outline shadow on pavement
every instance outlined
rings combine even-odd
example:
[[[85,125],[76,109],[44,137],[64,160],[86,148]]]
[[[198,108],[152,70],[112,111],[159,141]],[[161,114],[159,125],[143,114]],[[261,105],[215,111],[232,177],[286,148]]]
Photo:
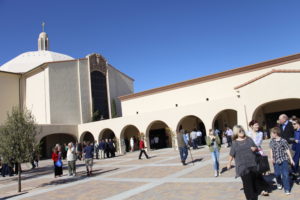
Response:
[[[197,163],[195,162],[200,162],[205,158],[197,158],[199,159],[194,159],[194,160],[187,163],[185,164]]]
[[[117,170],[120,168],[116,168],[114,169],[103,171],[101,169],[97,170],[94,170],[92,176],[87,176],[86,172],[85,171],[81,171],[77,173],[77,176],[73,176],[68,178],[62,179],[57,178],[57,179],[52,181],[48,183],[44,183],[36,187],[38,188],[47,186],[52,185],[58,185],[65,184],[82,180],[92,177],[93,177],[106,173]]]
[[[4,200],[8,199],[22,195],[23,195],[29,192],[20,192],[20,193],[8,196],[0,198],[2,199],[0,200]]]

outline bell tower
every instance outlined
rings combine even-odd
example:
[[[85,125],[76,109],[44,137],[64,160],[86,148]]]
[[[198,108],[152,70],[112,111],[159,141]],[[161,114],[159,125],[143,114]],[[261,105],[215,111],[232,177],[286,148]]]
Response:
[[[39,35],[38,42],[38,50],[41,51],[45,51],[49,50],[49,41],[48,36],[44,30],[45,23],[43,21],[42,26],[42,31]]]

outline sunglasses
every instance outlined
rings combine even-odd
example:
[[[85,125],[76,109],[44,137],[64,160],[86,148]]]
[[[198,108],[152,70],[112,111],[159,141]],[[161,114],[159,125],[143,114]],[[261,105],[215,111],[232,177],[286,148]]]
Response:
[[[298,123],[292,123],[292,125],[296,125]]]

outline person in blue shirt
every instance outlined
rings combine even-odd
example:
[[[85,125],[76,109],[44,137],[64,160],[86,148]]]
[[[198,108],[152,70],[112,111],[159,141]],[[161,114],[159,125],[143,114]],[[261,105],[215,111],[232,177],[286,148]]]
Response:
[[[292,168],[293,172],[295,176],[299,176],[299,166],[300,150],[300,119],[295,119],[292,123],[295,130],[294,138],[295,140],[292,146],[292,151],[293,149],[294,153],[293,159],[295,164]]]
[[[101,139],[99,143],[98,147],[100,154],[100,159],[104,159],[105,155],[104,157],[104,153],[105,143],[103,139]]]
[[[87,172],[87,176],[91,176],[92,174],[93,160],[94,150],[93,145],[91,145],[89,141],[87,141],[86,146],[83,151],[84,155],[85,161]]]

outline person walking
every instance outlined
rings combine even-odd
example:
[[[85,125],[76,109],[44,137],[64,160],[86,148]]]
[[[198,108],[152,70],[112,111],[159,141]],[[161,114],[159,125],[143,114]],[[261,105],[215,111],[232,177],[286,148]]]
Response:
[[[206,136],[206,143],[208,146],[211,153],[212,159],[213,160],[214,172],[215,177],[219,176],[219,157],[221,146],[221,141],[218,135],[216,135],[212,129],[209,130],[209,134],[210,135]]]
[[[226,147],[230,147],[232,144],[232,137],[233,133],[232,129],[231,129],[227,126],[224,128],[226,129],[225,134],[227,141],[228,146]]]
[[[139,142],[139,147],[140,151],[139,158],[140,160],[143,152],[144,154],[148,160],[149,158],[149,157],[146,152],[145,149],[145,144],[143,138],[141,138]]]
[[[261,146],[263,141],[263,133],[260,131],[259,130],[260,126],[258,122],[259,121],[253,120],[249,123],[250,130],[247,132],[247,136],[249,136],[254,142],[258,149],[255,153],[258,156],[265,156],[263,150]],[[258,172],[257,175],[257,180],[258,178],[265,188],[269,188],[269,186],[268,184],[263,177],[263,174]],[[268,191],[264,191],[263,189],[262,194],[262,195],[267,196],[268,196]],[[267,161],[267,158],[266,159]]]
[[[293,123],[292,123],[295,130],[295,135],[294,133],[295,140],[292,146],[292,149],[294,152],[293,160],[295,164],[292,169],[293,171],[294,176],[298,177],[299,175],[299,167],[300,149],[300,119],[296,118],[298,119],[293,120]]]
[[[294,167],[294,162],[291,155],[288,143],[285,139],[280,136],[281,132],[279,128],[275,127],[271,129],[271,136],[272,138],[270,142],[270,149],[271,147],[270,156],[274,166],[275,175],[277,183],[277,187],[279,190],[283,187],[285,192],[287,195],[291,194],[291,188],[289,174],[289,165],[288,161],[290,160],[290,162]]]
[[[134,140],[132,136],[130,139],[130,151],[133,152],[134,150]]]
[[[83,150],[85,161],[87,173],[87,176],[91,176],[92,175],[93,159],[94,151],[93,147],[90,143],[90,141],[88,141],[87,140],[86,145]]]
[[[99,149],[100,159],[104,159],[105,156],[104,153],[105,144],[103,140],[101,139],[98,146]]]
[[[62,176],[63,173],[62,168],[62,156],[60,150],[60,145],[56,145],[53,149],[52,155],[52,159],[54,164],[54,178],[57,178],[58,176]]]
[[[198,147],[197,142],[197,133],[196,129],[193,129],[193,130],[190,134],[193,148],[194,150],[198,148],[197,145]]]
[[[76,149],[73,143],[71,141],[68,145],[67,157],[68,167],[69,176],[76,176]]]
[[[253,140],[247,136],[242,126],[236,125],[233,129],[233,140],[230,152],[227,168],[229,171],[231,168],[231,163],[233,159],[235,160],[236,172],[236,177],[241,177],[243,185],[244,191],[245,196],[247,200],[257,200],[259,195],[263,191],[268,190],[258,177],[257,168],[256,158],[255,153],[258,149]],[[264,195],[264,193],[261,194]]]
[[[281,133],[281,137],[286,140],[289,144],[289,147],[292,148],[292,146],[294,135],[294,129],[292,123],[291,121],[290,123],[288,116],[285,114],[281,114],[278,120]]]
[[[104,146],[104,152],[106,156],[106,158],[109,158],[110,156],[110,151],[108,141],[108,139],[105,139]]]
[[[252,139],[258,148],[261,153],[262,153],[262,147],[261,147],[263,140],[263,133],[260,131],[259,130],[260,127],[258,121],[254,120],[253,120],[249,123],[250,131],[247,132],[247,134],[251,139],[252,137]]]
[[[202,139],[201,136],[202,138],[202,132],[198,129],[196,133],[197,137],[197,146],[201,146],[202,142],[201,143]]]
[[[115,145],[112,139],[109,139],[108,143],[109,149],[110,155],[111,153],[111,157],[115,157],[115,152],[116,148],[115,150]]]
[[[177,139],[178,145],[181,161],[183,165],[187,165],[186,162],[186,160],[188,156],[188,141],[186,137],[185,131],[180,125],[180,131],[178,132]]]

